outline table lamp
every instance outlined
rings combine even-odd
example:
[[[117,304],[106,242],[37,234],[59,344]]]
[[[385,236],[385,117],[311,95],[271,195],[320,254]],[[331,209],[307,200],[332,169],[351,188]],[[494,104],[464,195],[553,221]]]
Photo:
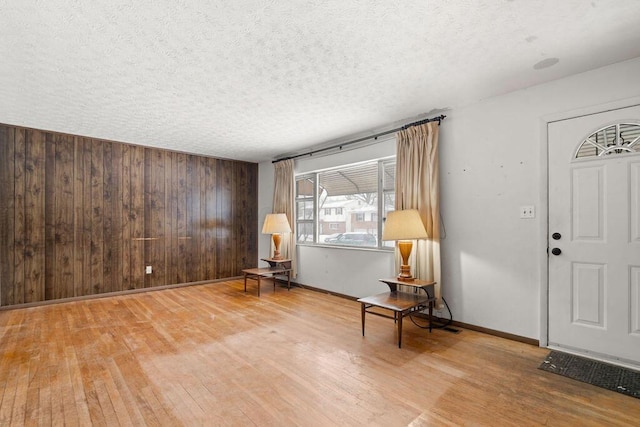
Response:
[[[421,239],[425,239],[429,237],[419,214],[418,210],[412,209],[408,210],[399,210],[388,212],[384,226],[382,238],[383,241],[396,241],[402,258],[402,263],[400,269],[400,273],[397,277],[398,280],[405,281],[413,281],[408,260],[411,253],[413,244],[412,240]]]
[[[275,249],[272,259],[277,260],[282,259],[282,257],[279,250],[281,241],[281,233],[289,233],[292,231],[285,213],[278,213],[276,214],[267,214],[263,225],[262,232],[264,234],[272,234],[272,237]]]

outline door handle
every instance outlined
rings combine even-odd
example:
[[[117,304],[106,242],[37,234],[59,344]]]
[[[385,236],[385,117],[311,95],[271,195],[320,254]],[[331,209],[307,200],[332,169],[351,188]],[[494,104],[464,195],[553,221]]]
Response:
[[[562,252],[560,248],[553,248],[551,251],[552,254],[557,256],[561,254]]]
[[[561,235],[560,233],[556,232],[552,234],[552,238],[555,240],[560,240],[562,236]]]

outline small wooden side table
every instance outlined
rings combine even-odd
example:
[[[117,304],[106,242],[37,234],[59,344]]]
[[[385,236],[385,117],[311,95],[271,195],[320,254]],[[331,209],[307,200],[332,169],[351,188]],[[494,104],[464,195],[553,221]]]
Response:
[[[244,274],[244,290],[246,293],[247,287],[247,278],[253,279],[257,279],[257,293],[260,297],[261,277],[271,277],[273,281],[274,291],[275,293],[276,283],[276,276],[283,275],[281,276],[287,275],[287,287],[290,291],[290,277],[292,269],[291,266],[291,259],[284,259],[262,258],[261,260],[268,263],[270,267],[262,268],[254,268],[242,270]]]
[[[357,299],[361,304],[362,328],[362,335],[365,336],[365,315],[368,313],[391,319],[398,325],[398,347],[401,348],[402,338],[402,330],[403,318],[428,308],[429,314],[429,330],[431,333],[432,327],[432,312],[435,301],[434,290],[435,282],[431,281],[415,280],[408,282],[402,281],[395,279],[380,279],[380,281],[388,285],[391,291],[368,297]],[[376,307],[392,311],[392,316],[369,310],[374,307]],[[404,292],[396,290],[398,285],[408,286],[413,288],[415,292]]]

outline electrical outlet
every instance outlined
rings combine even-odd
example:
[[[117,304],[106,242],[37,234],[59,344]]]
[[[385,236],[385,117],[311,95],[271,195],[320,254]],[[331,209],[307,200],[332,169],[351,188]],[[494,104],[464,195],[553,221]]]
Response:
[[[535,207],[532,205],[528,206],[521,206],[520,209],[520,218],[523,219],[531,219],[535,218]]]
[[[146,266],[145,271],[146,274],[152,274],[152,266]]]

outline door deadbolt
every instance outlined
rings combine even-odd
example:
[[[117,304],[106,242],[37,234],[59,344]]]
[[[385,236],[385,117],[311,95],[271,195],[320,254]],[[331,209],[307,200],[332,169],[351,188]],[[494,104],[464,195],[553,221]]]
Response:
[[[552,234],[552,238],[555,240],[560,240],[562,236],[561,235],[561,234],[556,232]]]
[[[562,252],[560,248],[553,248],[551,251],[552,254],[557,256],[561,254]]]

